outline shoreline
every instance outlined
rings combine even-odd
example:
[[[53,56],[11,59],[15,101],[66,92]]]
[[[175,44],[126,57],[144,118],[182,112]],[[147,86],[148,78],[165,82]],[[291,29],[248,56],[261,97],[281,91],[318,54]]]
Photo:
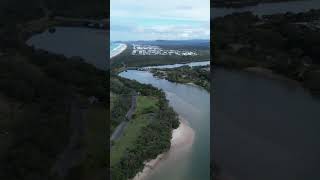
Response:
[[[243,69],[243,71],[255,74],[256,75],[263,76],[263,77],[275,80],[287,82],[298,84],[300,84],[300,82],[294,79],[292,79],[281,74],[276,73],[270,69],[260,67],[256,66],[254,67],[250,67]]]
[[[270,79],[275,80],[286,82],[288,82],[298,84],[304,87],[304,86],[301,82],[297,80],[286,76],[286,75],[275,72],[271,69],[258,66],[242,67],[230,67],[227,65],[216,65],[216,68],[223,68],[223,69],[239,71],[248,73]]]
[[[140,172],[136,174],[136,176],[131,180],[145,180],[152,174],[153,170],[159,166],[167,160],[169,160],[172,154],[181,153],[185,153],[189,151],[193,144],[195,134],[194,130],[190,127],[188,122],[182,118],[180,116],[179,119],[180,124],[178,128],[173,130],[172,131],[171,145],[169,151],[158,155],[156,158],[149,161],[145,163],[144,169]]]
[[[127,45],[123,43],[122,43],[114,50],[116,51],[112,56],[110,53],[110,59],[111,59],[117,56],[127,49]]]

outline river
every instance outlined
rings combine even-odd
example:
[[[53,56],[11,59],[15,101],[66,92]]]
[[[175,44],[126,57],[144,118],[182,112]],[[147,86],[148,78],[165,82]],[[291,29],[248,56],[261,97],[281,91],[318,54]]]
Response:
[[[265,180],[320,179],[319,169],[320,165],[319,155],[320,149],[320,143],[319,139],[320,135],[320,103],[319,99],[313,97],[303,88],[296,82],[271,79],[258,75],[247,72],[234,71],[218,68],[214,70],[213,80],[214,84],[213,105],[213,119],[215,119],[213,125],[213,136],[214,152],[213,157],[224,173],[226,175],[234,176],[234,180]]]
[[[154,85],[153,86],[161,89],[165,92],[170,104],[173,108],[187,123],[193,130],[195,135],[193,143],[188,152],[181,151],[181,154],[177,154],[166,159],[156,167],[147,179],[150,180],[162,180],[166,179],[171,180],[193,180],[197,179],[206,180],[210,180],[210,94],[205,90],[197,86],[174,83],[167,81],[167,80],[155,78],[150,72],[146,71],[129,70],[118,75],[129,79],[136,80],[141,83]]]
[[[211,145],[214,150],[211,156],[221,170],[224,178],[234,180],[267,180],[320,179],[319,169],[320,165],[320,142],[318,139],[320,136],[320,100],[312,96],[297,83],[281,80],[269,79],[252,73],[228,70],[219,68],[215,68],[213,77],[214,87],[214,94],[211,95],[212,99],[213,122],[211,125]],[[316,0],[301,1],[261,4],[254,6],[239,8],[215,8],[211,9],[212,18],[222,16],[236,12],[250,11],[258,15],[264,15],[277,13],[294,12],[302,12],[307,11],[313,8],[320,8],[320,1]]]
[[[184,66],[194,67],[197,66],[205,66],[210,65],[210,61],[202,61],[198,62],[194,62],[181,64],[174,64],[166,65],[152,66],[148,66],[141,68],[144,69],[156,69],[154,68],[159,69],[174,68],[176,68]]]

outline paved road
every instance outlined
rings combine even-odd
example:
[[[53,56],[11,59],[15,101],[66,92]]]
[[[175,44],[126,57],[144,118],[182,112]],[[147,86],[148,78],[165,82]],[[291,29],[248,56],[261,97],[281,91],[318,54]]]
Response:
[[[123,133],[124,130],[128,123],[132,118],[132,116],[136,109],[137,96],[135,93],[132,97],[131,104],[131,106],[129,110],[126,114],[125,118],[127,118],[124,121],[119,124],[111,136],[110,141],[110,143],[113,141],[117,140]],[[111,148],[111,144],[110,145]]]
[[[132,97],[131,104],[131,106],[125,117],[126,117],[126,120],[130,121],[134,112],[135,112],[136,108],[137,95],[135,93]]]

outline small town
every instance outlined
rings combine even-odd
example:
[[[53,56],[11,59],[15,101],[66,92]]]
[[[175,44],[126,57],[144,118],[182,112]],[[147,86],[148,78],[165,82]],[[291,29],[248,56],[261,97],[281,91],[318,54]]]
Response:
[[[173,55],[184,56],[195,56],[198,54],[195,52],[184,50],[171,50],[163,49],[158,46],[148,45],[142,45],[132,44],[133,48],[132,55],[144,55],[142,56],[151,55],[169,55],[169,56]]]

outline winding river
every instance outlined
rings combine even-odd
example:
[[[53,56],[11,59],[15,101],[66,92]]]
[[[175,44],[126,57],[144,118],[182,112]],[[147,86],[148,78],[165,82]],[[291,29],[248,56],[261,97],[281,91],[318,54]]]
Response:
[[[150,72],[146,71],[129,70],[118,75],[129,79],[136,80],[141,83],[154,85],[153,86],[161,89],[165,92],[170,104],[173,108],[187,123],[194,131],[194,138],[193,143],[188,152],[181,151],[181,153],[163,160],[153,171],[147,179],[154,180],[161,180],[165,179],[172,180],[193,180],[197,179],[206,180],[210,179],[210,94],[205,90],[197,86],[174,83],[167,81],[167,80],[155,78]]]

